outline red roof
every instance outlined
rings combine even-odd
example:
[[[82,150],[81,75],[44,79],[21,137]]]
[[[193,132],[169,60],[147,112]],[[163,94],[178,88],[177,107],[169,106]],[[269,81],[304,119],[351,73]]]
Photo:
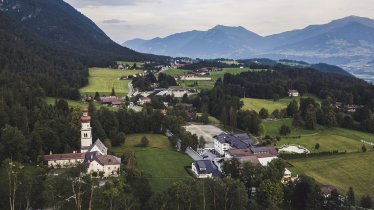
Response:
[[[98,155],[97,157],[96,155],[96,160],[102,165],[119,165],[121,164],[119,160],[114,156],[110,155]]]
[[[100,101],[103,103],[107,103],[120,102],[120,100],[116,97],[100,97]]]
[[[80,159],[84,159],[85,157],[85,153],[68,153],[66,154],[56,154],[48,155],[44,155],[44,159],[47,161],[63,160]]]

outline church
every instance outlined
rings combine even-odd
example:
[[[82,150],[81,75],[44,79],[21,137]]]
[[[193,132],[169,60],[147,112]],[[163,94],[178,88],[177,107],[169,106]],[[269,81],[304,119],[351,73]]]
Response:
[[[81,118],[81,148],[79,153],[74,151],[73,153],[61,154],[54,154],[44,155],[44,160],[48,162],[48,167],[53,168],[66,168],[73,167],[78,164],[84,164],[88,167],[87,173],[91,173],[96,172],[103,175],[104,177],[117,176],[119,175],[120,169],[121,159],[112,155],[107,154],[108,148],[98,139],[92,144],[92,129],[90,124],[91,118],[88,114],[88,108],[83,108],[83,114]]]

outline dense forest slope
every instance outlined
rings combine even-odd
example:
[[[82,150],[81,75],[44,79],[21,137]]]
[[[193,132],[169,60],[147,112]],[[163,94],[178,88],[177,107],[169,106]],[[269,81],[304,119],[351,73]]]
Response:
[[[92,21],[68,4],[61,0],[46,1],[44,0],[4,0],[0,2],[0,10],[9,16],[21,22],[21,24],[40,36],[54,44],[68,50],[76,56],[79,56],[81,60],[92,65],[99,65],[108,60],[143,60],[147,59],[158,58],[157,56],[145,55],[121,46],[114,42]]]

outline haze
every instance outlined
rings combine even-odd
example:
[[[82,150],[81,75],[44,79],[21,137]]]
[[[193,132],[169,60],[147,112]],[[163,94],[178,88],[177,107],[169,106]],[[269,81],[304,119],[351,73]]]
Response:
[[[374,18],[374,5],[372,0],[283,0],[104,0],[64,0],[89,17],[111,37],[115,42],[122,43],[128,39],[139,38],[148,39],[156,37],[163,37],[174,33],[192,30],[206,30],[214,26],[219,24],[231,26],[242,26],[261,35],[267,35],[305,27],[312,24],[321,24],[329,22],[329,21],[351,15],[363,16],[371,18]]]

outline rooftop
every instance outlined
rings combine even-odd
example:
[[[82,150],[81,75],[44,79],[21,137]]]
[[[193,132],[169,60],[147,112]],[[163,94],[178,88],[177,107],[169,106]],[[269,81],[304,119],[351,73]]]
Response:
[[[44,159],[47,161],[63,160],[80,159],[84,159],[85,155],[85,153],[69,153],[65,154],[58,154],[44,155]]]

